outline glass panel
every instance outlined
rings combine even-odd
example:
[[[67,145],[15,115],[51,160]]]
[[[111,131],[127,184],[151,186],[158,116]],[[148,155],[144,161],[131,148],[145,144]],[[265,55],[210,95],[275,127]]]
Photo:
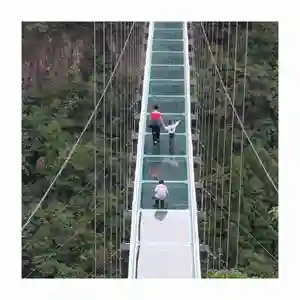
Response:
[[[183,22],[155,22],[154,25],[155,30],[157,28],[175,28],[182,29],[183,27]]]
[[[182,120],[176,128],[176,133],[185,133],[186,128],[185,127],[185,115],[163,115],[163,119],[165,124],[167,125],[169,121],[170,120],[174,121]],[[150,122],[150,115],[148,115],[147,118],[147,124],[151,123]],[[167,133],[163,127],[161,127],[161,133]],[[153,132],[150,130],[152,129],[147,126],[146,132]],[[162,113],[164,112],[160,109],[160,110]]]
[[[183,41],[169,41],[157,40],[153,40],[153,44],[152,49],[154,51],[183,51]]]
[[[152,95],[184,95],[184,89],[185,91],[184,85],[184,81],[161,81],[151,80],[149,86],[149,94]]]
[[[154,33],[154,39],[183,39],[183,31],[181,30],[155,30]]]
[[[183,97],[149,97],[148,100],[148,112],[152,111],[155,104],[159,105],[160,111],[166,113],[185,113],[185,101],[184,103],[185,98]]]
[[[143,180],[157,180],[176,181],[180,181],[187,180],[187,167],[186,158],[172,157],[145,157],[143,163]]]
[[[174,144],[170,146],[169,141],[169,137],[166,133],[166,135],[161,135],[159,144],[155,146],[153,145],[152,136],[151,134],[147,134],[145,137],[144,152],[144,154],[151,155],[186,155],[186,135],[178,135],[174,137]]]
[[[154,64],[172,64],[177,65],[175,64],[181,65],[179,64],[183,65],[184,63],[184,54],[182,53],[157,53],[153,52],[152,55],[151,63]]]
[[[152,66],[151,69],[150,75],[150,79],[184,79],[184,67],[182,66]]]
[[[166,183],[169,193],[169,197],[168,197],[166,202],[168,210],[169,209],[188,209],[188,185],[184,183]],[[144,209],[153,209],[155,204],[153,198],[152,198],[154,194],[154,189],[156,185],[156,183],[142,183],[141,202],[141,208]]]

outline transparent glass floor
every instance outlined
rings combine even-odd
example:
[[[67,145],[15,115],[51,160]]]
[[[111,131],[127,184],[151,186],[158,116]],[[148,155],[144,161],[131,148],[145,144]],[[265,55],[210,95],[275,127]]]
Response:
[[[165,29],[163,28],[172,29],[183,29],[183,22],[155,22],[154,27],[155,29],[160,28]]]
[[[169,156],[171,157],[145,157],[143,161],[143,173],[142,180],[158,180],[179,181],[183,181],[187,180],[187,159],[183,157],[175,157]]]
[[[159,30],[154,30],[154,34],[153,38],[156,39],[183,39],[183,31],[181,30],[165,30],[161,29]]]
[[[153,79],[184,79],[184,67],[182,66],[153,66],[151,67],[150,78]]]
[[[167,187],[169,192],[169,196],[167,200],[167,208],[170,209],[188,209],[188,199],[189,195],[188,190],[188,184],[184,183],[169,183],[167,182],[165,183]],[[143,184],[142,182],[141,203],[141,208],[144,209],[153,209],[155,204],[153,198],[152,198],[154,194],[154,189],[157,184],[158,183],[154,183],[144,182]]]
[[[145,134],[144,154],[151,155],[186,155],[186,139],[187,141],[186,135],[176,135],[174,138],[174,142],[173,147],[170,147],[169,142],[169,137],[166,133],[166,135],[161,135],[160,139],[160,143],[155,146],[153,144],[152,138],[152,134],[147,134],[146,136]]]
[[[169,52],[176,51],[183,51],[183,41],[179,41],[175,40],[174,41],[170,40],[153,40],[152,51],[171,51]]]
[[[176,95],[180,96],[180,95],[184,96],[185,92],[184,84],[184,80],[179,81],[165,80],[150,80],[149,87],[149,94],[152,95]]]
[[[184,58],[183,53],[177,53],[167,52],[169,53],[163,52],[154,52],[153,51],[152,56],[151,64],[173,65],[183,65],[184,63]]]
[[[148,110],[146,110],[150,113],[153,109],[153,106],[157,104],[158,105],[161,112],[166,113],[185,113],[185,98],[183,97],[164,97],[150,96],[148,99]]]

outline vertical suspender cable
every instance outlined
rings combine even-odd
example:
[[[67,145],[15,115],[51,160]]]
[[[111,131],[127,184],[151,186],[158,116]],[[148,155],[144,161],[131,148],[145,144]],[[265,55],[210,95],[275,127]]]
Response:
[[[220,180],[219,178],[224,176],[224,166],[223,168],[221,160],[219,165],[218,155],[219,156],[220,141],[221,121],[221,117],[219,117],[217,126],[218,130],[218,135],[217,150],[218,170],[221,170],[221,174],[219,173],[218,173],[216,185],[216,196],[217,202],[220,198],[221,203],[220,216],[220,226],[219,237],[218,258],[218,267],[219,271],[221,269],[222,253],[222,235],[223,215],[223,208],[222,210],[223,202],[223,196],[221,192],[219,198],[218,196],[218,192],[220,184]],[[222,22],[222,27],[221,48],[220,61],[221,69],[221,73],[223,73],[223,69],[224,47],[224,22]],[[222,105],[223,95],[223,90],[219,79],[219,106],[221,109]],[[221,158],[223,159],[222,155]]]
[[[207,128],[207,114],[206,112],[208,108],[207,107],[208,100],[207,83],[207,73],[208,65],[207,50],[205,45],[204,47],[203,68],[205,73],[203,74],[205,74],[203,82],[203,104],[202,108],[203,114],[203,123],[202,138],[204,149],[202,150],[206,150],[203,155],[203,171],[202,175],[203,181],[203,185],[206,190],[207,186],[207,161],[206,157],[209,150],[207,149],[206,145],[206,143],[207,137],[206,137],[208,129]],[[204,208],[206,216],[206,220],[204,224],[203,239],[203,243],[206,244],[208,243],[208,240],[206,240],[208,235],[207,228],[207,220],[209,223],[208,203],[207,199],[209,194],[205,193],[204,192],[202,188],[202,196],[204,199]],[[207,258],[206,263],[206,271],[208,268],[208,259],[210,258]],[[208,21],[204,26],[208,27]]]
[[[237,232],[236,253],[236,257],[235,268],[239,267],[238,266],[239,260],[239,244],[240,228],[241,206],[241,201],[243,190],[243,163],[244,141],[244,134],[242,130],[241,133],[241,141],[240,146],[241,144],[240,163],[239,185],[238,202],[238,207],[237,228]],[[245,42],[244,63],[244,77],[243,90],[242,111],[242,123],[244,126],[245,110],[246,88],[247,69],[248,49],[248,22],[246,22],[246,31]]]
[[[206,110],[207,118],[207,132],[205,138],[206,143],[207,147],[205,163],[207,167],[206,168],[207,171],[206,176],[206,189],[209,190],[211,185],[210,179],[210,175],[212,171],[212,167],[211,164],[212,160],[211,155],[212,150],[210,136],[211,138],[211,119],[210,115],[212,98],[212,85],[213,75],[211,71],[211,60],[209,60],[208,71],[208,76],[209,80],[208,84],[209,88],[208,90],[207,105],[207,112]],[[210,246],[211,234],[211,230],[212,204],[212,200],[210,192],[208,195],[209,199],[209,205],[208,203],[209,208],[208,215],[208,226],[207,241],[207,245]],[[212,39],[214,32],[214,22],[209,22],[209,26],[208,33],[211,37]],[[207,272],[209,268],[210,270],[210,264],[211,258],[208,254],[207,259]]]
[[[94,118],[94,133],[93,137],[94,143],[94,192],[94,276],[96,279],[97,273],[97,165],[97,130],[97,113],[95,113]],[[97,79],[96,66],[96,57],[97,53],[96,48],[96,24],[94,21],[94,59],[93,57],[94,63],[93,67],[94,69],[94,74],[93,78],[94,84],[93,94],[94,102],[93,100],[94,105],[94,109],[96,109],[97,101],[96,96],[97,84],[96,77]]]
[[[231,134],[230,159],[230,169],[229,188],[229,192],[228,213],[229,211],[227,226],[227,247],[226,268],[230,267],[229,266],[229,257],[230,240],[231,218],[231,209],[232,187],[232,178],[233,170],[232,172],[233,164],[233,150],[234,136],[235,116],[233,110],[232,112]],[[235,105],[236,93],[236,72],[237,56],[237,52],[238,30],[238,25],[236,21],[235,39],[234,58],[234,66],[233,87],[233,106]]]
[[[214,68],[212,68],[213,84],[213,107],[212,111],[213,115],[212,124],[212,136],[211,147],[212,151],[211,158],[211,174],[210,183],[213,191],[213,185],[215,185],[215,190],[217,185],[218,171],[218,157],[215,161],[214,156],[216,156],[214,151],[215,149],[215,134],[216,128],[215,124],[216,122],[215,118],[216,112],[216,79],[217,81],[216,73]],[[211,208],[214,209],[212,229],[213,238],[212,247],[212,253],[216,253],[216,221],[217,213],[216,206],[214,203],[214,207]],[[213,30],[213,33],[212,40],[216,39],[215,40],[215,54],[218,60],[218,35],[219,31],[218,28],[218,24],[220,23],[216,22],[216,30]],[[215,266],[215,258],[212,263],[212,267],[214,270]],[[215,182],[213,182],[213,177],[215,177]],[[211,199],[211,201],[211,206],[213,203]],[[213,167],[213,163],[214,165],[216,167]],[[217,200],[217,196],[216,194],[216,198]]]
[[[110,126],[109,135],[109,172],[109,183],[108,198],[109,228],[108,253],[109,257],[113,251],[112,244],[113,246],[112,235],[113,229],[114,223],[113,225],[112,206],[112,201],[114,200],[112,196],[112,184],[113,176],[112,178],[113,168],[113,163],[112,159],[113,153],[112,151],[113,145],[112,131],[113,123],[112,125],[113,120],[112,116],[113,104],[115,100],[113,92],[113,86],[114,79],[110,82],[109,95],[109,100],[108,98],[109,104],[109,122]],[[115,47],[113,39],[113,22],[110,22],[109,27],[109,38],[110,48],[109,63],[110,69],[109,71],[112,75],[113,65],[113,51],[115,51]],[[108,274],[110,279],[112,276],[112,264],[110,259],[109,262],[109,270]]]
[[[104,277],[106,277],[107,273],[106,265],[107,251],[107,240],[106,242],[107,234],[107,220],[106,216],[107,208],[107,203],[106,182],[106,174],[107,168],[106,163],[106,146],[107,148],[106,140],[107,136],[106,127],[106,93],[104,94],[103,103],[103,138],[104,158],[104,162],[103,183],[103,193],[104,209],[103,207],[104,213],[104,237],[103,235],[104,242],[104,246],[103,244],[104,249],[103,253],[104,257],[103,256],[104,266]],[[102,62],[103,70],[103,86],[106,86],[106,32],[106,22],[102,22],[102,33],[103,55],[103,64]]]

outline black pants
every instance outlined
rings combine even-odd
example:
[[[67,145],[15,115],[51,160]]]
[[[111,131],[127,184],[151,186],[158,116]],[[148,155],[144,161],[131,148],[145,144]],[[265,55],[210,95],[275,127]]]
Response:
[[[152,132],[153,140],[153,144],[155,144],[155,142],[159,142],[160,136],[160,126],[156,125],[152,125]]]
[[[169,136],[169,151],[171,155],[173,154],[174,150],[174,138],[175,134],[174,133],[170,133]]]
[[[160,209],[164,209],[165,207],[165,201],[163,200],[161,200],[154,198],[155,200],[155,206],[154,204],[155,208]]]

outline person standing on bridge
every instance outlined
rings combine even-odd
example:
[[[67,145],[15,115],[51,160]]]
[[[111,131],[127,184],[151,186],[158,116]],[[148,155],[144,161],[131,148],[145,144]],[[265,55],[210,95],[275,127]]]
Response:
[[[164,208],[165,206],[165,202],[169,194],[167,186],[165,185],[163,180],[160,180],[158,186],[157,184],[154,190],[154,195],[153,197],[155,201],[155,203],[154,207],[159,208]]]
[[[166,126],[164,125],[165,130],[168,132],[169,136],[169,149],[171,155],[174,151],[173,152],[174,144],[174,139],[176,128],[179,124],[181,121],[182,120],[175,121],[169,120],[168,125]]]
[[[149,126],[152,130],[153,141],[153,145],[155,145],[160,142],[160,129],[162,123],[164,126],[164,120],[163,122],[162,113],[157,109],[159,109],[158,105],[155,105],[153,110],[150,115],[150,124]]]

